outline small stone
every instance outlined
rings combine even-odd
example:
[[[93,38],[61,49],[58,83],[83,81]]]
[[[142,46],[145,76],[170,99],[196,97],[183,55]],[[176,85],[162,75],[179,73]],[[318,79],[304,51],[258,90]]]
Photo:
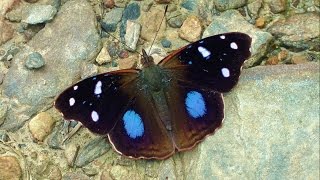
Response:
[[[137,62],[139,58],[138,55],[133,55],[131,56],[130,56],[126,58],[121,59],[118,61],[119,69],[125,69],[132,68]]]
[[[257,0],[253,1],[254,2],[248,4],[247,7],[248,5],[248,11],[253,18],[258,17],[259,12],[262,6],[262,0]]]
[[[213,4],[214,4],[216,8],[220,11],[224,11],[230,9],[236,9],[241,7],[245,5],[246,5],[247,1],[248,0],[234,0],[230,1],[220,0],[214,0]]]
[[[161,42],[162,46],[165,48],[170,48],[172,44],[171,41],[170,41],[166,39],[162,39]]]
[[[272,13],[278,13],[282,12],[286,10],[287,2],[287,0],[267,0],[265,1],[267,5],[268,4]]]
[[[180,28],[185,20],[186,20],[186,16],[181,13],[182,12],[176,11],[172,13],[171,13],[168,19],[168,23],[170,27],[175,28]]]
[[[69,166],[73,167],[74,165],[75,160],[77,156],[79,148],[80,147],[74,144],[69,144],[65,149],[64,154],[66,159]]]
[[[44,66],[45,64],[45,62],[41,54],[37,52],[32,52],[34,53],[29,54],[25,63],[25,66],[29,69],[38,69]]]
[[[107,8],[114,8],[115,4],[114,0],[104,0],[103,3],[104,7]]]
[[[13,156],[4,156],[0,157],[0,175],[1,179],[19,180],[22,176],[22,171],[19,162],[17,158]]]
[[[62,178],[64,180],[90,180],[90,178],[86,175],[84,173],[78,172],[69,172],[65,174],[64,174]]]
[[[157,2],[159,4],[167,4],[171,2],[171,0],[155,0],[155,2]]]
[[[7,132],[4,130],[0,130],[0,141],[4,142],[8,142],[10,139]]]
[[[129,55],[128,51],[124,50],[121,50],[119,54],[119,56],[121,59],[126,58],[130,57],[129,56]]]
[[[38,0],[23,0],[29,3],[34,3],[38,2]]]
[[[200,39],[201,34],[202,30],[201,22],[197,16],[192,15],[188,17],[187,18],[184,22],[180,29],[179,34],[179,35],[181,38],[186,40],[190,42],[194,42]]]
[[[123,13],[122,19],[120,27],[120,34],[121,40],[123,40],[125,35],[126,30],[127,20],[135,20],[139,18],[140,16],[140,5],[137,3],[130,3],[125,9]]]
[[[7,23],[3,18],[0,18],[0,45],[1,45],[11,39],[12,39],[14,31],[14,29],[11,24]]]
[[[35,117],[30,120],[29,125],[29,129],[33,138],[38,141],[40,141],[42,142],[45,138],[47,136],[50,134],[53,128],[53,126],[55,122],[53,118],[46,112],[42,112],[38,114]]]
[[[164,35],[164,33],[166,26],[166,22],[165,18],[161,24],[161,22],[164,15],[164,9],[162,8],[156,7],[152,7],[149,12],[146,12],[141,18],[141,27],[142,25],[141,31],[141,35],[142,39],[149,41],[151,41],[154,39],[155,35],[157,32],[159,30],[157,38],[161,39]],[[161,25],[160,29],[159,29],[160,23]]]
[[[29,6],[23,11],[22,16],[22,22],[30,24],[37,24],[46,22],[52,19],[54,19],[53,18],[57,12],[57,9],[54,7],[50,5],[46,5],[34,4],[30,6]]]
[[[127,23],[126,29],[125,40],[126,45],[130,47],[131,48],[127,50],[134,51],[136,50],[137,43],[140,35],[141,28],[141,25],[132,21],[128,20]]]
[[[263,28],[265,25],[265,18],[264,17],[260,17],[258,18],[257,19],[255,25],[255,26],[259,28]]]
[[[191,11],[196,9],[197,7],[197,1],[195,0],[183,0],[180,5],[182,7],[186,9]]]
[[[110,56],[108,51],[106,47],[105,46],[103,47],[102,48],[96,59],[96,62],[100,65],[104,64],[108,62],[111,62],[112,59],[111,56]]]
[[[84,79],[92,76],[97,74],[98,70],[98,67],[94,64],[83,64],[82,67],[81,75],[80,75],[82,80],[83,79]]]
[[[279,62],[279,60],[277,56],[272,56],[268,58],[266,62],[267,65],[277,65]]]
[[[293,54],[292,58],[291,59],[291,63],[294,64],[300,64],[309,62],[308,59],[308,57],[306,55],[302,54]]]
[[[119,50],[120,52],[118,44],[114,42],[112,42],[107,45],[108,52],[111,57],[117,57]]]
[[[115,32],[117,28],[117,25],[120,21],[121,20],[124,9],[122,8],[115,8],[110,11],[111,12],[106,13],[102,21],[101,25],[103,29],[107,32]]]
[[[4,123],[6,116],[8,108],[8,107],[5,101],[1,99],[0,100],[0,126]]]

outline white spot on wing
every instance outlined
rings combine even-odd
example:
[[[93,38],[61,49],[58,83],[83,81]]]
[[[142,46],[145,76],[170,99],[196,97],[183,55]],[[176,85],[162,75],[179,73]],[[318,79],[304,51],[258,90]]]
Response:
[[[69,101],[69,105],[72,106],[75,104],[75,99],[74,98],[70,98]]]
[[[77,84],[76,86],[73,87],[74,90],[77,90],[78,88]]]
[[[95,122],[97,122],[99,120],[99,116],[97,112],[96,111],[92,111],[91,116],[92,120]]]
[[[98,95],[102,93],[102,88],[101,90],[102,84],[101,80],[100,82],[99,80],[96,85],[94,90],[94,94]]]
[[[221,39],[225,39],[225,36],[223,35],[220,36]]]
[[[233,41],[230,45],[231,48],[234,49],[238,49],[238,47],[236,43],[234,42]]]
[[[222,75],[227,78],[228,77],[230,76],[230,72],[228,68],[222,68],[221,71]]]
[[[198,50],[201,54],[203,57],[204,58],[206,58],[211,55],[211,52],[209,51],[205,48],[201,46],[200,47],[199,45]]]

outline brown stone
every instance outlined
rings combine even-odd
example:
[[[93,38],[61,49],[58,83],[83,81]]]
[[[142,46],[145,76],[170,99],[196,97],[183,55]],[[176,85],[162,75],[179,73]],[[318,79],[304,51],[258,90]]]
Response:
[[[38,141],[43,141],[46,136],[50,134],[53,128],[55,121],[47,112],[42,112],[40,113],[30,120],[29,125],[29,129],[31,133],[33,138]]]
[[[12,156],[2,156],[4,157],[0,157],[0,179],[17,180],[21,179],[22,173],[22,171],[19,162],[17,158]]]
[[[308,61],[308,57],[306,55],[302,54],[294,54],[291,59],[291,63],[296,64],[300,64],[309,62]]]
[[[275,65],[279,63],[279,60],[277,56],[272,56],[268,58],[266,62],[267,65]]]
[[[126,58],[120,59],[118,61],[119,69],[126,69],[131,68],[133,67],[135,63],[137,63],[139,56],[137,55],[133,55]]]
[[[263,28],[265,25],[265,18],[264,17],[260,17],[256,19],[255,26],[259,28]]]
[[[166,28],[166,21],[165,17],[163,21],[161,24],[162,18],[164,15],[164,8],[157,7],[155,8],[152,7],[149,12],[145,12],[145,14],[141,15],[141,32],[140,34],[143,39],[148,41],[152,41],[155,37],[157,31],[159,30],[157,37],[157,39],[162,39],[164,32]],[[159,27],[160,23],[161,25],[160,30]]]
[[[116,5],[115,4],[114,0],[104,0],[103,5],[104,3],[105,8],[112,8]]]
[[[192,15],[188,17],[187,18],[183,23],[181,27],[179,32],[179,36],[183,39],[184,39],[190,42],[194,42],[200,39],[201,34],[202,30],[201,22],[197,16]]]
[[[7,23],[5,20],[0,17],[0,45],[1,45],[9,40],[13,37],[14,30],[11,24]]]

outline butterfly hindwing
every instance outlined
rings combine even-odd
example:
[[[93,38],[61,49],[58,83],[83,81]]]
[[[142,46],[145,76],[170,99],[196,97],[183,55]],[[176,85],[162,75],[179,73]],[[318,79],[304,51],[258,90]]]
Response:
[[[123,70],[110,73],[101,74],[93,77],[88,78],[77,83],[65,90],[55,101],[55,106],[63,115],[65,119],[79,121],[92,132],[104,135],[108,133],[115,125],[120,113],[133,96],[129,93],[134,90],[138,72],[137,70]]]
[[[110,142],[112,143],[115,150],[124,155],[134,158],[144,158],[151,159],[149,158],[163,159],[173,154],[175,150],[172,140],[163,123],[151,95],[146,92],[141,90],[129,104],[126,108],[122,113],[121,117],[112,131],[108,135]]]
[[[186,83],[177,81],[171,85],[167,92],[167,101],[171,117],[173,137],[172,137],[177,149],[180,151],[191,149],[193,147],[202,140],[208,135],[214,133],[215,130],[221,126],[224,115],[224,106],[222,97],[221,93],[207,89],[202,89]]]
[[[173,72],[174,72],[176,78],[187,82],[196,83],[201,86],[210,88],[219,92],[228,92],[235,86],[238,80],[243,63],[250,55],[251,38],[247,35],[242,33],[227,33],[208,37],[184,47],[167,57],[158,64]]]

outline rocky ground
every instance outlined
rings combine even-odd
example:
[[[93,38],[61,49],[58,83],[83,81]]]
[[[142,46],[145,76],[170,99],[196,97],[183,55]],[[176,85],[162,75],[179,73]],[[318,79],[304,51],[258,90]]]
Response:
[[[206,179],[237,178],[252,179],[319,179],[319,70],[320,48],[319,0],[237,0],[233,1],[211,0],[143,0],[137,1],[115,0],[0,0],[0,179],[129,179]],[[73,127],[77,127],[75,122],[67,124],[53,106],[53,102],[56,96],[67,87],[81,79],[100,73],[131,67],[139,63],[139,52],[150,47],[162,18],[165,4],[169,4],[167,13],[151,51],[157,62],[174,50],[187,44],[208,36],[226,32],[237,31],[247,33],[252,37],[251,58],[246,62],[238,85],[232,92],[225,94],[226,117],[222,128],[191,151],[176,154],[172,157],[163,161],[127,159],[114,152],[105,138],[96,136],[83,127],[71,138],[63,142],[67,134]]]

